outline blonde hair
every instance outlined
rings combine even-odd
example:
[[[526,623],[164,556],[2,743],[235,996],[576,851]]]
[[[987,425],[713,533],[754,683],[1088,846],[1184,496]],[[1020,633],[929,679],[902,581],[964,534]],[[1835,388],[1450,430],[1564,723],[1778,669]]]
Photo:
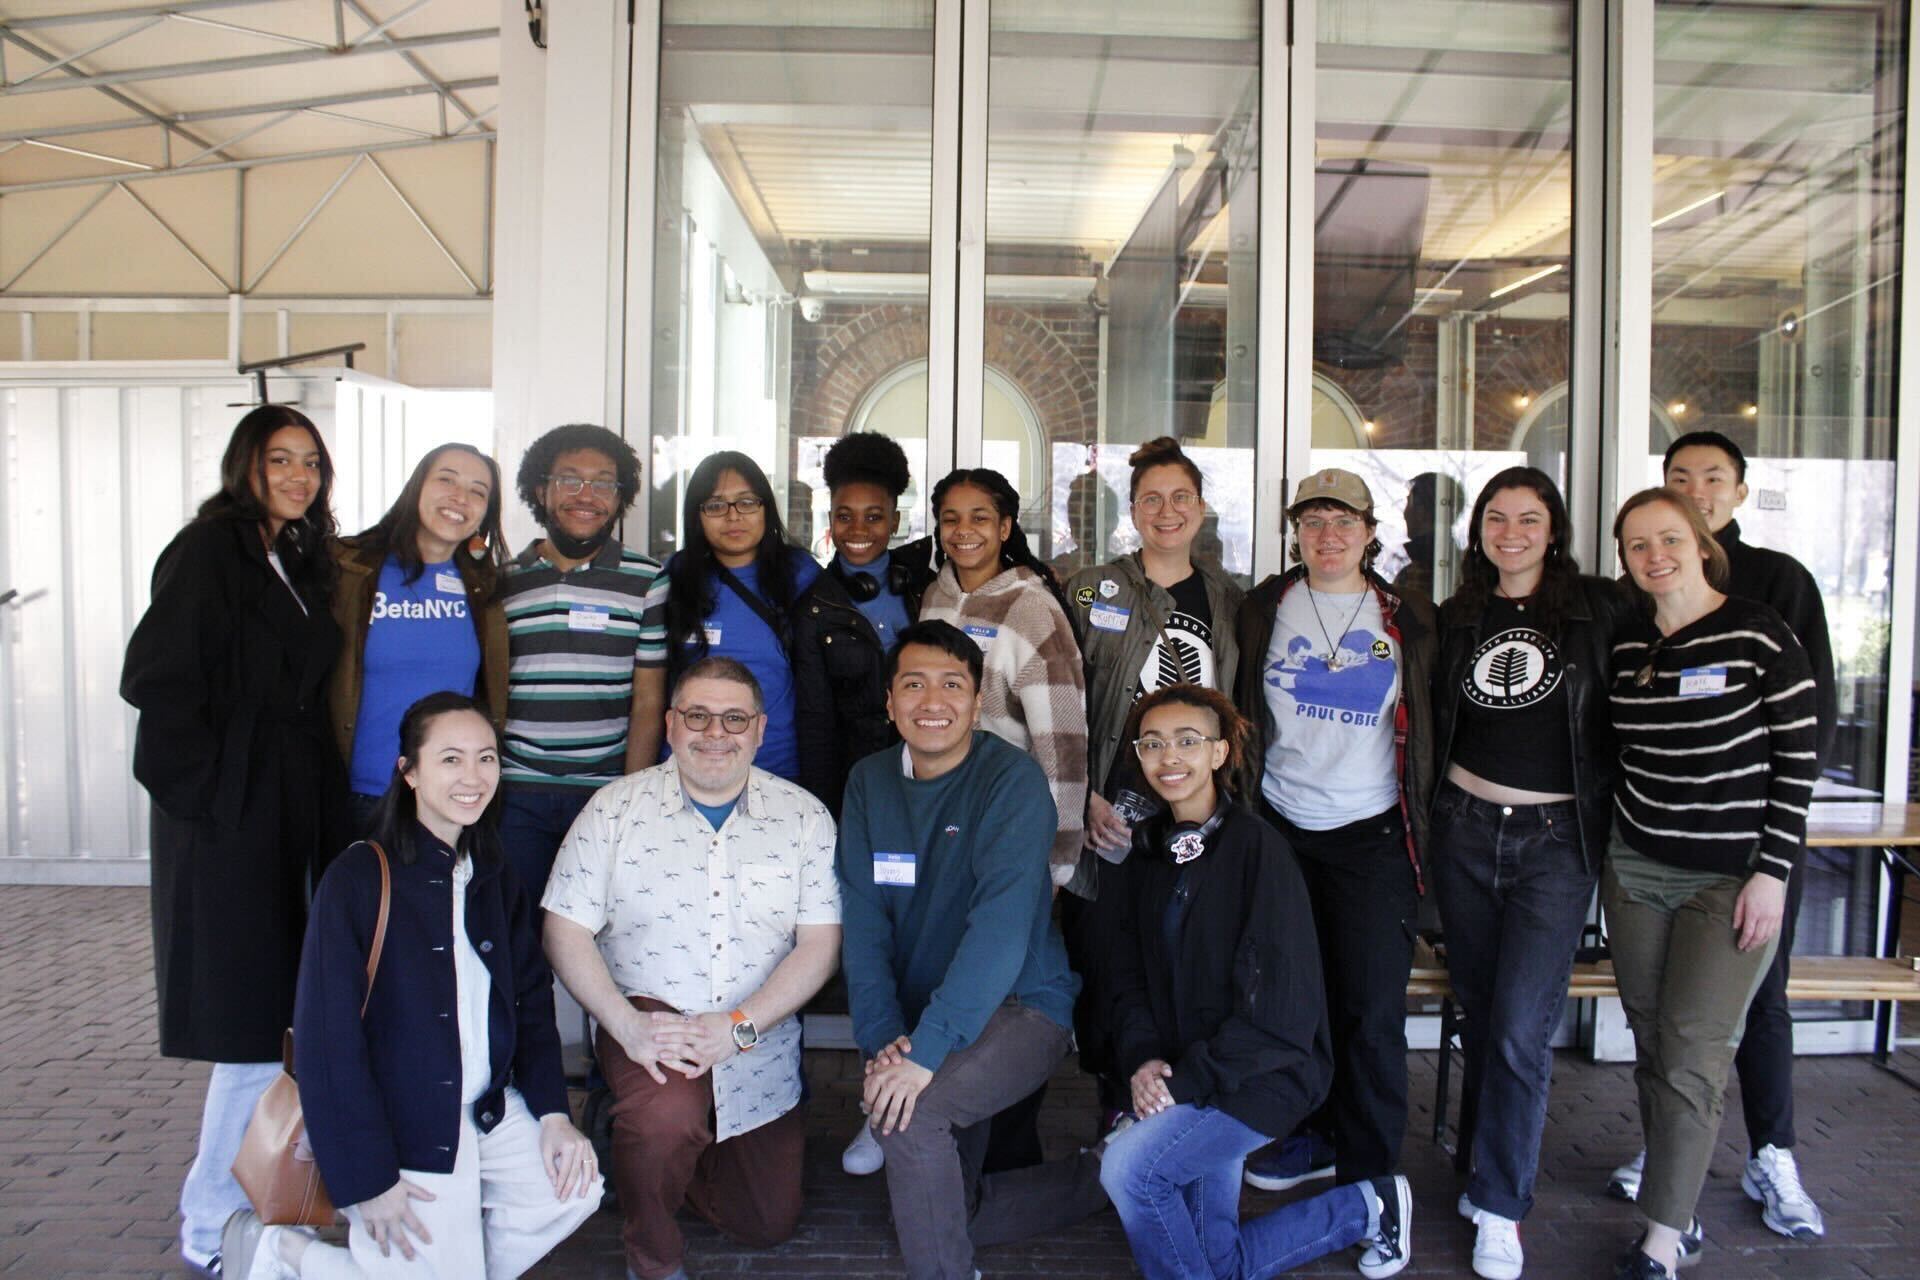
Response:
[[[1616,516],[1613,526],[1613,536],[1622,566],[1622,575],[1631,594],[1644,611],[1651,612],[1653,607],[1652,597],[1642,590],[1625,566],[1625,553],[1622,539],[1625,520],[1634,512],[1656,503],[1663,503],[1681,515],[1691,530],[1704,556],[1704,573],[1708,585],[1717,591],[1726,592],[1730,582],[1730,563],[1725,550],[1713,535],[1701,513],[1689,502],[1669,488],[1658,486],[1641,490],[1625,500]]]

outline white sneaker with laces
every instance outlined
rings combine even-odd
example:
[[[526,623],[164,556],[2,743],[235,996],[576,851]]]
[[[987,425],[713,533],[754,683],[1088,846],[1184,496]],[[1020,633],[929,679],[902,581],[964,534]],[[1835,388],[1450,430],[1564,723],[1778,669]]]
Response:
[[[1628,1201],[1636,1201],[1644,1174],[1646,1152],[1643,1147],[1629,1162],[1614,1169],[1610,1175],[1607,1189],[1609,1196]]]
[[[885,1155],[870,1127],[863,1118],[856,1135],[843,1152],[842,1161],[843,1170],[850,1175],[861,1176],[871,1175],[884,1167]]]
[[[1524,1257],[1516,1222],[1480,1209],[1474,1216],[1477,1231],[1472,1260],[1474,1273],[1485,1280],[1518,1280],[1522,1273]]]
[[[1742,1189],[1749,1198],[1762,1204],[1764,1225],[1776,1232],[1795,1239],[1812,1239],[1824,1236],[1824,1220],[1821,1210],[1804,1189],[1792,1151],[1769,1144],[1747,1162],[1741,1178]]]

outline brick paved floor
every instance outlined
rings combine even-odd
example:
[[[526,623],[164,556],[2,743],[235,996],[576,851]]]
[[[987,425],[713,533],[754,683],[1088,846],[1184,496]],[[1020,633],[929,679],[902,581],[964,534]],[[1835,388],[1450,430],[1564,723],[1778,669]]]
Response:
[[[193,1146],[206,1069],[154,1056],[148,922],[144,890],[0,887],[0,1276],[15,1277],[176,1277],[174,1204]],[[1799,1063],[1802,1168],[1830,1226],[1826,1242],[1799,1245],[1767,1232],[1739,1190],[1738,1121],[1728,1127],[1699,1207],[1712,1243],[1694,1277],[1920,1278],[1920,1095],[1858,1058],[1810,1058]],[[1595,1194],[1609,1169],[1638,1144],[1629,1073],[1561,1055],[1534,1214],[1525,1227],[1529,1277],[1599,1278],[1633,1231],[1631,1208]],[[733,1249],[703,1225],[689,1225],[690,1265],[696,1276],[874,1276],[899,1274],[881,1178],[852,1179],[836,1163],[857,1115],[848,1054],[819,1053],[810,1057],[809,1206],[796,1241],[767,1253]],[[1470,1276],[1471,1229],[1451,1212],[1459,1187],[1443,1153],[1427,1142],[1435,1056],[1414,1054],[1414,1110],[1404,1158],[1417,1193],[1412,1276]],[[1134,1274],[1117,1221],[1109,1213],[1049,1241],[983,1252],[980,1261],[988,1276],[1124,1277]],[[601,1214],[533,1274],[615,1280],[623,1274],[614,1215]],[[1092,1103],[1087,1085],[1063,1071],[1043,1122],[1051,1145],[1067,1147],[1082,1139]],[[1302,1271],[1315,1277],[1356,1275],[1344,1255]],[[1248,1210],[1282,1199],[1250,1194]]]

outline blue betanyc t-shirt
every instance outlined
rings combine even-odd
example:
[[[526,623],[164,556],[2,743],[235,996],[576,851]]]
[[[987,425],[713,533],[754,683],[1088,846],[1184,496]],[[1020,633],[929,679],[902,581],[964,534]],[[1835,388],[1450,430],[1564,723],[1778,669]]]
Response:
[[[363,653],[363,681],[354,732],[350,776],[352,791],[366,796],[385,792],[399,751],[399,723],[408,706],[430,693],[446,690],[473,695],[482,653],[463,582],[452,560],[425,565],[418,578],[409,584],[398,561],[390,555],[381,566]]]
[[[795,694],[791,667],[776,635],[750,606],[722,581],[715,581],[716,605],[705,621],[707,653],[741,661],[759,681],[766,704],[767,725],[764,739],[753,764],[790,781],[798,774],[798,754],[795,727]],[[803,552],[795,551],[795,593],[807,588],[821,571],[817,563]],[[757,563],[732,571],[746,589],[759,594]]]

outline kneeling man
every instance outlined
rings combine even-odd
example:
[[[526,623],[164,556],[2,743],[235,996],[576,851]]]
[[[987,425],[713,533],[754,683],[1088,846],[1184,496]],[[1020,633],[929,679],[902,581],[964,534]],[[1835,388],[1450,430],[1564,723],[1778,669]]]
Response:
[[[762,1247],[790,1238],[800,1214],[803,1128],[798,1010],[832,976],[840,943],[839,898],[833,867],[834,825],[824,806],[796,785],[751,766],[766,726],[761,690],[748,669],[730,658],[708,657],[688,668],[675,689],[665,721],[670,760],[607,785],[588,802],[561,846],[543,901],[547,954],[566,987],[597,1021],[596,1054],[614,1095],[612,1177],[625,1219],[623,1239],[630,1278],[682,1280],[684,1243],[674,1217],[683,1202],[732,1237]]]
[[[909,1278],[965,1280],[974,1273],[974,1249],[1061,1227],[1106,1204],[1094,1153],[981,1178],[992,1115],[1039,1089],[1069,1052],[1073,1009],[1079,986],[1050,913],[1049,851],[1059,824],[1046,776],[1033,759],[977,727],[983,655],[973,641],[946,621],[923,621],[903,629],[888,664],[888,712],[905,745],[869,756],[852,768],[845,794],[837,861],[845,910],[843,954],[855,1039],[868,1059],[863,1097],[882,1148],[895,1227]]]

